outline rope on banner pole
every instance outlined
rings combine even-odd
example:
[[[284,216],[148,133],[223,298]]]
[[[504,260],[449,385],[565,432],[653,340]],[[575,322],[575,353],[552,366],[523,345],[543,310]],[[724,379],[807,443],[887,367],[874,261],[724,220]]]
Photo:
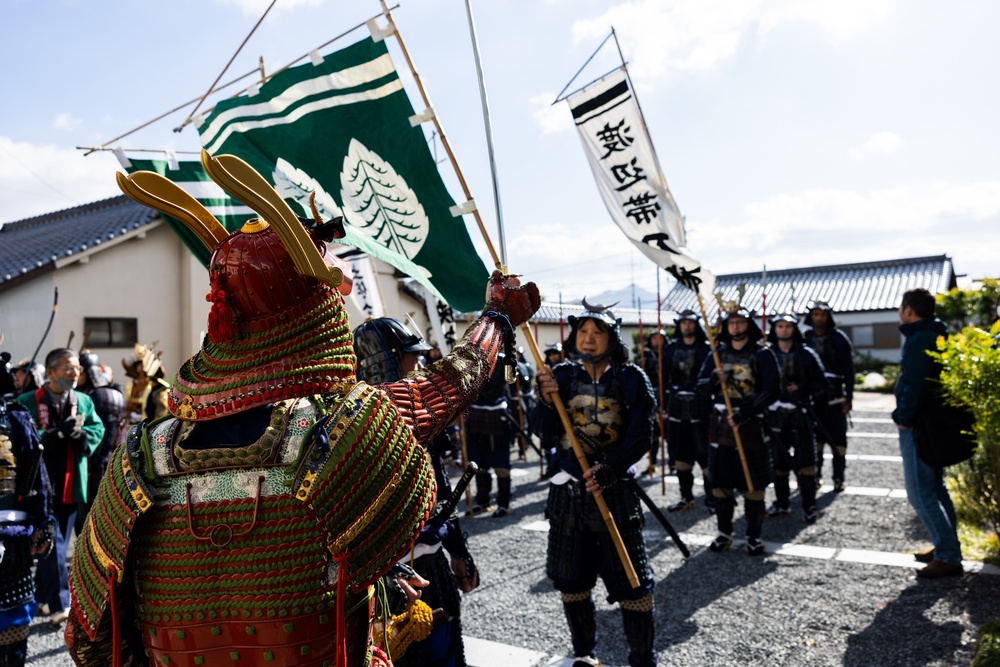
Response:
[[[76,147],[80,149],[89,151],[83,155],[88,155],[98,150],[109,150],[109,145],[134,133],[174,113],[199,100],[199,98],[195,97],[154,118],[132,129],[125,133],[105,142],[98,148]],[[294,59],[284,66],[273,72],[267,77],[269,79],[291,67],[296,63],[307,58],[313,52],[323,48],[361,28],[366,26],[368,22],[376,18],[381,14],[376,15],[354,26],[325,42],[309,52]],[[260,73],[260,66],[216,88],[212,92],[218,92],[231,86],[246,78]],[[214,106],[203,113],[210,113],[214,108]],[[391,8],[399,8],[398,3]],[[175,151],[179,153],[186,151]],[[195,152],[200,154],[200,150]]]
[[[190,112],[188,116],[178,127],[174,128],[174,132],[180,132],[194,117],[201,105],[205,100],[214,90],[216,86],[249,40],[259,27],[273,7],[277,0],[273,0],[235,52],[209,88],[198,101],[194,109]],[[263,73],[263,62],[261,58],[260,68]]]

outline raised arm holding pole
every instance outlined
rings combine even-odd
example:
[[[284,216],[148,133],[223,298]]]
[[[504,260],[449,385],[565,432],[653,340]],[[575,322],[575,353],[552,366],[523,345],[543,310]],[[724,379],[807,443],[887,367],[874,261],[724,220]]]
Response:
[[[633,587],[639,587],[639,580],[606,503],[600,496],[595,496],[595,500],[607,527],[613,543]],[[573,432],[571,420],[560,398],[557,394],[554,398],[554,404],[569,438],[575,454],[585,472],[590,469],[582,449]],[[436,112],[432,119],[464,193],[468,200],[472,200],[471,193],[438,118]],[[506,273],[506,258],[495,249],[478,210],[474,208],[473,213],[481,233],[496,267]],[[430,108],[431,104],[402,39],[397,29],[394,34],[413,75],[418,88],[425,103]],[[539,369],[545,363],[528,324],[524,323],[520,327]],[[487,131],[490,136],[488,142],[491,153],[491,170],[494,175],[494,188],[496,191],[496,166],[492,156],[492,138],[486,106],[485,92],[481,70],[477,67],[482,92]],[[384,15],[391,22],[391,13],[383,0]],[[478,62],[478,47],[473,29],[473,46]],[[498,222],[502,225],[498,195],[496,200],[497,206]],[[471,13],[471,7],[467,5],[470,21],[470,27],[474,26]]]

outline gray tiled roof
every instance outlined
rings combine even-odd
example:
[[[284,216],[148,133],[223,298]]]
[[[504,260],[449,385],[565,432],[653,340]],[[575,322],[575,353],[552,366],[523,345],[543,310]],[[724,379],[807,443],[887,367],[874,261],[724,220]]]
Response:
[[[159,216],[156,212],[123,196],[119,196],[84,205],[5,224],[0,229],[0,292],[39,274],[54,270],[56,261],[85,251],[152,222]]]
[[[824,300],[838,313],[897,309],[904,291],[922,286],[933,293],[944,292],[957,285],[951,258],[946,255],[924,257],[767,271],[766,308],[767,313],[803,312],[809,300]],[[737,300],[740,283],[747,285],[742,305],[761,313],[762,295],[761,272],[721,275],[717,277],[716,292],[722,292],[724,300]],[[678,284],[664,298],[664,307],[675,310],[698,309],[696,297],[690,290]],[[717,304],[705,304],[711,313],[717,309]]]
[[[568,322],[568,316],[581,314],[585,308],[579,304],[563,303],[561,307],[558,302],[543,302],[531,321],[550,323],[558,323],[561,309],[563,320]],[[614,306],[609,309],[614,315],[622,320],[622,324],[626,326],[638,326],[640,316],[644,327],[655,327],[657,320],[657,313],[655,309],[646,309],[626,308]],[[660,314],[660,321],[664,324],[672,324],[676,314],[665,308]]]

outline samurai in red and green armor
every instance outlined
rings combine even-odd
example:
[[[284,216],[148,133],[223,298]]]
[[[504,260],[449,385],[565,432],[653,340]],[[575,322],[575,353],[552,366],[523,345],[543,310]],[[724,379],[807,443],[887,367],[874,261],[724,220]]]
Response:
[[[356,380],[353,341],[342,298],[351,285],[327,244],[339,237],[336,223],[300,221],[257,173],[235,157],[202,155],[207,173],[224,188],[260,214],[231,235],[209,213],[170,182],[146,171],[118,178],[123,191],[132,198],[182,219],[213,251],[209,266],[212,308],[204,346],[178,372],[168,398],[170,416],[134,427],[112,457],[75,552],[71,577],[72,611],[65,638],[77,665],[336,665],[340,667],[390,664],[390,658],[372,643],[371,625],[381,609],[379,579],[411,546],[435,503],[434,474],[423,447],[472,403],[502,352],[513,345],[513,327],[528,319],[539,305],[534,284],[521,287],[496,271],[489,281],[486,307],[450,356],[398,381],[373,387]]]

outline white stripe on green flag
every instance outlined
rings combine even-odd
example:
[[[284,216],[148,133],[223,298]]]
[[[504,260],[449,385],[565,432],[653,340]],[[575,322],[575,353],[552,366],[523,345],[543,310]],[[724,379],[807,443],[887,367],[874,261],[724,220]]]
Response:
[[[466,312],[482,308],[487,270],[470,241],[463,218],[454,218],[449,210],[455,203],[445,187],[420,127],[412,127],[408,119],[415,114],[383,43],[366,39],[326,56],[320,65],[306,64],[279,72],[254,93],[220,102],[198,125],[203,144],[210,153],[238,155],[265,176],[300,216],[311,217],[307,197],[313,191],[324,219],[343,214],[347,234],[344,242],[390,264],[414,278],[455,309]]]

